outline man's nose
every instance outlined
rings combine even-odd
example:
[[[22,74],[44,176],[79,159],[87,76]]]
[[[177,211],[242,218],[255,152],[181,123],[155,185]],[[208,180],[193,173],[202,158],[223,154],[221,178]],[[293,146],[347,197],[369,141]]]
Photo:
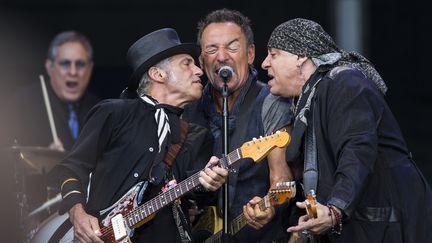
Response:
[[[262,69],[267,70],[269,66],[269,61],[268,63],[269,56],[268,54],[264,60],[261,65]]]
[[[217,61],[220,62],[225,62],[229,59],[229,55],[226,49],[224,48],[220,48],[217,53]]]
[[[71,75],[76,75],[78,71],[77,68],[76,63],[74,62],[72,62],[68,70]]]
[[[196,65],[194,65],[194,69],[196,69],[194,71],[195,75],[199,76],[199,77],[203,75],[203,72],[201,68]]]

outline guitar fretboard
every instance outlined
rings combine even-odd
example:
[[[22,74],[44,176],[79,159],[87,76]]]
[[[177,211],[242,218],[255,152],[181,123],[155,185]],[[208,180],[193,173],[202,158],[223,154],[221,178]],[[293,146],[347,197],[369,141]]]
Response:
[[[229,230],[230,235],[234,235],[240,231],[241,229],[247,225],[246,219],[243,213],[241,213],[241,214],[231,221],[230,228],[230,232]],[[222,243],[222,231],[220,231],[215,234],[209,238],[204,241],[206,243]],[[258,204],[261,210],[265,211],[265,200],[268,200],[268,195],[266,195]]]
[[[233,236],[234,235],[238,232],[245,226],[247,225],[246,219],[243,213],[239,214],[234,220],[232,220],[230,228],[230,232]],[[267,194],[258,204],[262,212],[263,211],[266,209],[265,203],[265,200],[269,200],[269,196]]]
[[[184,180],[175,186],[146,202],[142,205],[130,211],[128,214],[124,215],[125,220],[128,226],[131,227],[137,224],[142,221],[146,218],[177,199],[178,198],[200,185],[199,178],[200,170],[188,178]],[[225,157],[219,159],[221,165],[229,166],[235,162],[242,158],[241,149],[236,149],[230,153]]]

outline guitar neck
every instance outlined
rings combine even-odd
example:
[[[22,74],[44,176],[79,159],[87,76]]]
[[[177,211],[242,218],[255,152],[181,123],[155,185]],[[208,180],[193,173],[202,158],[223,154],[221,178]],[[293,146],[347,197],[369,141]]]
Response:
[[[129,227],[131,227],[139,223],[144,220],[151,215],[190,191],[196,187],[200,185],[199,178],[200,170],[188,178],[184,180],[175,186],[146,202],[140,206],[132,210],[127,214],[123,216]],[[227,155],[227,156],[220,159],[220,164],[224,165],[228,167],[235,162],[242,158],[241,151],[237,149]]]
[[[246,219],[243,213],[241,213],[241,214],[231,221],[230,227],[230,231],[229,232],[232,236],[238,233],[241,229],[247,225]],[[222,231],[220,231],[213,235],[209,238],[204,241],[206,243],[210,243],[214,242],[218,243],[222,243]],[[266,201],[270,200],[268,195],[266,195],[258,204],[261,210],[264,211],[266,208]]]
[[[233,235],[234,235],[240,231],[241,229],[247,225],[247,222],[245,217],[243,213],[239,214],[234,220],[231,221],[230,229],[230,233]],[[265,202],[269,200],[269,196],[267,194],[258,204],[260,208],[261,211],[264,211],[268,206],[264,205],[266,204]]]

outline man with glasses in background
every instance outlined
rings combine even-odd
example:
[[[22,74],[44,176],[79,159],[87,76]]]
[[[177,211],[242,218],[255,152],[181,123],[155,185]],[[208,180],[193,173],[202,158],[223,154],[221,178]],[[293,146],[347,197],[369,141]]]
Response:
[[[16,206],[20,216],[17,223],[11,223],[8,232],[15,236],[19,232],[21,241],[31,235],[31,231],[48,215],[55,211],[54,205],[58,203],[57,197],[53,197],[60,191],[55,188],[47,187],[48,173],[51,168],[58,163],[65,154],[61,151],[70,151],[82,127],[86,113],[100,100],[95,96],[90,94],[87,90],[93,67],[93,52],[92,47],[87,37],[75,31],[65,31],[56,35],[49,46],[45,63],[48,78],[39,77],[35,76],[29,85],[20,88],[10,96],[7,105],[7,110],[2,116],[0,127],[1,167],[2,185],[9,185],[7,191],[3,193],[8,201],[8,205]],[[58,139],[54,139],[54,134],[50,120],[54,122],[55,132]],[[52,119],[48,117],[47,100],[51,111]],[[11,218],[15,217],[14,210],[8,210]],[[47,203],[51,204],[48,208]],[[41,79],[45,85],[42,85]]]
[[[65,31],[56,35],[49,47],[45,64],[46,71],[49,77],[49,81],[47,80],[46,88],[53,116],[53,118],[59,142],[55,144],[53,138],[43,94],[43,90],[37,76],[32,84],[20,90],[13,96],[12,101],[9,105],[11,111],[8,115],[12,118],[8,128],[8,145],[13,144],[16,140],[17,145],[24,146],[38,146],[56,148],[62,150],[69,150],[75,142],[86,114],[92,106],[96,104],[100,99],[86,91],[92,73],[93,65],[93,50],[88,38],[82,34],[75,31]]]

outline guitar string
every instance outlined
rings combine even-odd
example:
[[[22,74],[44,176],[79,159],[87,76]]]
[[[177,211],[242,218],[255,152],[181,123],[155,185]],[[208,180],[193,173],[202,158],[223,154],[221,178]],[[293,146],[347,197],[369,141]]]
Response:
[[[184,185],[186,186],[186,190],[185,192],[181,192],[179,196],[177,196],[174,200],[170,199],[172,201],[168,202],[168,204],[166,200],[162,206],[157,210],[159,210],[170,203],[174,201],[180,196],[188,192],[194,188],[198,186],[199,185],[194,185],[193,187],[188,189],[186,182],[191,181],[195,182],[197,181],[199,177],[199,173],[204,170],[204,169],[196,173],[187,179],[179,183],[178,186],[180,188]],[[156,199],[161,197],[160,196],[153,198],[137,208],[132,210],[126,214],[125,214],[124,218],[129,218],[129,216],[134,215],[138,211],[142,212],[141,210],[145,208],[145,205],[149,205],[149,204],[153,205],[153,203],[158,204],[158,200]],[[102,228],[101,231],[102,237],[105,237],[112,233],[113,229],[112,228],[112,224],[110,223],[109,222],[108,226]],[[228,164],[231,164],[231,158],[237,156],[237,150],[240,150],[238,149],[235,150],[228,154]],[[162,194],[170,194],[177,188],[177,186],[173,188],[172,188],[165,193]],[[157,211],[154,211],[145,217],[144,219],[151,215]],[[139,223],[140,222],[136,222],[134,225]],[[224,158],[222,158],[218,160],[220,161]],[[133,228],[133,225],[129,226]],[[236,158],[237,160],[241,158]],[[143,219],[142,219],[138,221],[142,221]],[[170,196],[171,199],[171,194]]]
[[[246,219],[243,214],[241,214],[235,218],[231,223],[231,231],[232,235],[234,235],[242,229],[247,223],[246,224]],[[258,204],[259,205],[261,210],[265,210],[265,202],[266,198],[270,199],[270,195],[281,193],[292,192],[291,187],[290,185],[290,188],[286,189],[277,189],[271,190],[271,193],[267,194],[263,199],[262,198]],[[218,231],[213,235],[203,242],[207,243],[216,241],[219,242],[221,238],[222,232],[223,231]],[[237,228],[233,226],[238,225]]]
[[[228,166],[232,164],[234,162],[240,159],[241,159],[242,155],[239,153],[241,149],[236,149],[230,153],[226,156]],[[125,215],[126,218],[130,218],[128,217],[136,213],[136,211],[140,210],[144,208],[143,206],[150,203],[151,202],[155,202],[157,206],[157,202],[156,200],[158,197],[151,199],[147,202],[141,206],[137,208],[132,210],[126,214]],[[102,237],[107,236],[107,235],[112,233],[113,229],[111,228],[112,224],[110,223],[109,222],[108,226],[103,227],[101,230],[101,235]],[[191,176],[194,180],[198,179],[194,177],[199,177],[199,173],[204,170],[204,169],[200,171]],[[194,188],[199,185],[196,185],[180,195],[180,196],[186,193]],[[169,190],[168,190],[166,194],[170,194],[168,193],[174,190],[173,190],[175,187]],[[172,200],[168,203],[165,202],[165,206],[174,201],[176,199]],[[147,215],[147,217],[151,215],[157,211],[155,211],[149,215]],[[182,181],[180,184],[179,182],[179,187],[181,187]],[[232,162],[231,158],[236,159]],[[225,158],[222,158],[218,160],[220,161]],[[161,207],[157,210],[159,210],[164,207]],[[136,222],[134,225],[139,223],[140,222]],[[184,182],[188,180],[187,178],[186,180],[182,182]],[[133,228],[133,225],[129,226]],[[273,135],[270,137],[273,138]],[[281,135],[277,135],[278,137]],[[142,211],[139,212],[142,213]],[[187,183],[182,183],[185,184]],[[141,221],[144,219],[140,220]]]

